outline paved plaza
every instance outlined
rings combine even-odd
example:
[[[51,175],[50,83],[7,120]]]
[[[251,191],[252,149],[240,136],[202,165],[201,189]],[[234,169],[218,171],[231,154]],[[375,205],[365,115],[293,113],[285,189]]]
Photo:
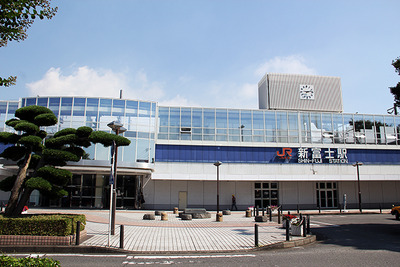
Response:
[[[248,250],[255,248],[255,237],[254,233],[255,225],[254,217],[245,217],[245,211],[235,211],[230,215],[223,215],[223,222],[217,222],[215,219],[216,212],[212,212],[211,218],[205,219],[182,220],[175,214],[171,211],[167,212],[168,216],[168,221],[161,220],[161,216],[155,216],[155,220],[143,220],[143,215],[147,213],[154,213],[154,211],[137,211],[117,210],[116,215],[116,228],[114,237],[108,234],[109,223],[109,212],[104,210],[65,210],[31,209],[29,213],[70,213],[85,214],[87,219],[86,229],[88,238],[81,243],[81,246],[92,246],[101,247],[120,248],[120,225],[124,225],[124,238],[123,247],[124,251],[161,253],[166,252],[204,252],[208,251],[217,252],[222,252]],[[257,223],[259,226],[259,246],[266,246],[281,243],[286,240],[285,231],[276,221]],[[294,240],[303,239],[302,237],[290,237]]]

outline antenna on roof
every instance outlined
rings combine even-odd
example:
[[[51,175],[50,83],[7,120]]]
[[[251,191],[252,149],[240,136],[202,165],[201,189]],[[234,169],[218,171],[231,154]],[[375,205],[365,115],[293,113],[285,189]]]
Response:
[[[121,88],[120,93],[120,99],[122,99],[122,94],[123,90]]]

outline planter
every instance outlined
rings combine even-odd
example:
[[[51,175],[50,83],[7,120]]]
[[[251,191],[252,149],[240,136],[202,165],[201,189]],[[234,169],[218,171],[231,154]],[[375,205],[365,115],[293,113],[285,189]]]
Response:
[[[295,225],[291,225],[291,235],[294,236],[302,236],[303,229],[302,225],[297,226]]]

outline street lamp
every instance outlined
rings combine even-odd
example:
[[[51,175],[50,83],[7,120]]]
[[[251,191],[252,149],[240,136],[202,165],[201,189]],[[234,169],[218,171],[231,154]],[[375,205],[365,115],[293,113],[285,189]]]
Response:
[[[360,183],[359,170],[359,166],[363,165],[363,163],[357,161],[356,163],[351,166],[358,168],[357,169],[357,173],[358,187],[358,191],[359,207],[359,211],[362,212],[362,205],[361,196]]]
[[[223,163],[219,161],[218,161],[214,163],[214,166],[218,167],[217,168],[217,213],[216,217],[218,221],[219,211],[219,166]]]
[[[116,197],[117,176],[117,161],[118,151],[118,147],[115,143],[113,151],[114,157],[114,161],[112,162],[113,166],[113,177],[114,177],[113,181],[110,181],[111,187],[110,207],[111,213],[111,235],[115,235],[115,221],[116,205],[117,195]],[[113,121],[106,125],[111,128],[115,133],[117,135],[126,131],[127,129],[123,127],[122,123],[115,121]]]

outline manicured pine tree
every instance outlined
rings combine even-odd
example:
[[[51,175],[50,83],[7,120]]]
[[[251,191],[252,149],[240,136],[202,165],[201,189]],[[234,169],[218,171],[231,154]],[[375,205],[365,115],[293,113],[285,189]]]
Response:
[[[47,133],[39,128],[43,126],[51,126],[57,124],[57,119],[53,112],[47,108],[39,106],[28,106],[16,110],[15,115],[16,118],[6,121],[6,125],[14,128],[15,133],[4,132],[0,133],[0,142],[13,145],[4,150],[0,156],[17,162],[18,167],[18,173],[5,179],[0,182],[0,190],[7,191],[12,191],[4,215],[8,217],[17,216],[21,214],[33,190],[38,190],[44,195],[57,199],[69,194],[63,189],[70,180],[72,176],[71,172],[57,167],[64,166],[70,161],[78,161],[85,157],[85,150],[81,147],[88,147],[93,143],[100,143],[107,147],[111,145],[114,140],[117,146],[126,146],[130,144],[130,140],[124,137],[113,134],[100,131],[94,131],[89,127],[84,126],[77,129],[69,128],[63,129],[55,133],[53,137],[46,138]]]

